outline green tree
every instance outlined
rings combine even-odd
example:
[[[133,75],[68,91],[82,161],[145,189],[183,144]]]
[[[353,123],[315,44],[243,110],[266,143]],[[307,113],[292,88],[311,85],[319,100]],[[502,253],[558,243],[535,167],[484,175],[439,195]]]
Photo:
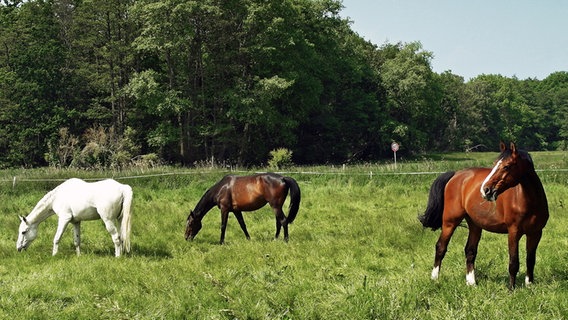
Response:
[[[530,149],[543,147],[545,138],[541,130],[545,126],[535,106],[528,104],[532,100],[523,92],[522,82],[515,78],[508,78],[498,75],[481,75],[471,80],[466,86],[468,97],[467,105],[471,110],[468,114],[472,115],[476,113],[480,115],[479,119],[476,140],[489,146],[497,145],[500,140],[509,141],[515,141],[520,145]]]
[[[546,133],[546,139],[549,143],[549,148],[554,149],[568,150],[568,72],[556,72],[551,74],[546,78],[534,86],[534,89],[530,91],[535,93],[537,104],[537,110],[541,115],[543,125],[541,130]]]
[[[90,127],[89,123],[95,123],[109,127],[114,127],[120,134],[127,125],[129,112],[133,112],[131,104],[124,90],[128,83],[137,63],[137,57],[132,53],[131,45],[138,32],[130,13],[131,0],[84,0],[75,5],[69,4],[60,5],[60,11],[72,10],[67,15],[72,16],[65,34],[68,38],[66,42],[71,53],[68,63],[71,70],[69,77],[75,79],[78,85],[74,87],[72,92],[77,92],[77,107],[80,117],[86,118],[86,125],[80,128],[82,132]]]
[[[162,136],[171,149],[178,150],[172,155],[184,163],[190,163],[206,154],[200,153],[201,147],[209,144],[208,138],[217,134],[218,127],[225,127],[218,124],[218,111],[223,100],[218,96],[227,82],[223,73],[217,73],[222,67],[211,62],[215,58],[209,47],[215,41],[214,36],[218,34],[215,30],[221,22],[222,13],[215,1],[138,1],[132,9],[141,24],[140,34],[134,42],[134,47],[140,54],[155,57],[146,68],[154,70],[159,77],[154,78],[161,90],[166,92],[161,102],[152,106],[157,109],[149,114],[161,113],[161,118],[151,130],[150,139]],[[172,131],[176,134],[175,144],[170,144]],[[227,52],[231,52],[232,47],[226,47]],[[224,38],[231,37],[226,34]]]
[[[387,106],[392,120],[384,124],[383,132],[391,132],[392,139],[400,142],[408,148],[418,152],[423,151],[430,146],[437,145],[436,140],[441,136],[440,128],[447,127],[443,125],[438,127],[437,123],[444,121],[442,110],[440,107],[441,93],[434,79],[434,74],[431,69],[430,63],[433,53],[422,50],[422,46],[418,41],[406,44],[386,45],[381,48],[381,60],[378,64],[381,86],[385,89]]]
[[[0,42],[2,46],[2,53],[0,57],[0,73],[2,74],[0,88],[1,127],[0,143],[4,165],[15,166],[32,166],[44,164],[44,153],[47,149],[47,141],[51,135],[57,135],[57,129],[66,117],[61,92],[62,73],[64,69],[65,51],[59,39],[59,24],[53,13],[53,6],[52,2],[34,1],[4,6],[0,6]]]
[[[470,135],[475,132],[476,120],[475,122],[476,114],[468,111],[465,99],[465,85],[463,77],[453,74],[449,71],[445,72],[436,76],[440,88],[441,94],[440,108],[445,116],[445,121],[440,121],[437,123],[438,127],[437,132],[440,132],[438,145],[436,145],[437,149],[445,151],[450,150],[458,150],[463,151],[474,146]]]

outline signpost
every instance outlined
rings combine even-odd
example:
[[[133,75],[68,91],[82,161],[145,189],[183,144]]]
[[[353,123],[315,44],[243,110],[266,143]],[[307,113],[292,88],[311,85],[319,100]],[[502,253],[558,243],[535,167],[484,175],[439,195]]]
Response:
[[[394,164],[396,170],[396,166],[397,160],[396,153],[399,149],[399,144],[395,142],[392,142],[391,145],[391,150],[393,151],[394,155]]]

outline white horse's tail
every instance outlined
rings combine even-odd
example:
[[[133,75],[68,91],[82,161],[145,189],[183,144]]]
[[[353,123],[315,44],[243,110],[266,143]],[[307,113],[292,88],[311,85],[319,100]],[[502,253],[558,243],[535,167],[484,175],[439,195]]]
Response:
[[[131,247],[130,243],[131,223],[131,207],[133,196],[133,192],[131,187],[127,185],[123,185],[122,191],[123,195],[122,208],[121,216],[122,214],[121,229],[121,238],[123,245],[122,247],[125,252],[130,252]]]

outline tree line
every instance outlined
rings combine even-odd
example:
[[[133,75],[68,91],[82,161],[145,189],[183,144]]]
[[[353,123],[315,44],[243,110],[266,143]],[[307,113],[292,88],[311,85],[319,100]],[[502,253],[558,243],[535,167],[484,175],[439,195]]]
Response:
[[[291,151],[294,164],[343,163],[353,161],[371,161],[390,156],[390,145],[394,140],[400,144],[402,153],[413,154],[429,151],[462,151],[484,146],[492,151],[500,140],[512,140],[529,150],[568,149],[568,72],[558,71],[541,80],[509,78],[499,75],[482,75],[467,81],[449,71],[439,74],[430,68],[434,53],[424,50],[419,42],[376,45],[363,39],[351,29],[350,21],[341,17],[342,3],[336,0],[4,0],[0,5],[0,167],[29,167],[46,165],[87,167],[125,165],[137,159],[187,165],[203,162],[226,162],[248,165],[265,163],[271,150],[285,148]]]

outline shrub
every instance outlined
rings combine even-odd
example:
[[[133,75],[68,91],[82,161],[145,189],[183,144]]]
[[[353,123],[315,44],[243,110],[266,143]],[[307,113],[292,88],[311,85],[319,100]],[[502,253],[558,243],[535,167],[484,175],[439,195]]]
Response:
[[[139,155],[132,159],[133,165],[134,166],[138,168],[153,168],[162,165],[162,162],[159,156],[155,153],[148,153],[150,154]]]
[[[292,158],[292,151],[286,148],[279,148],[274,150],[270,151],[270,158],[268,162],[268,167],[272,169],[276,169],[276,170],[285,168],[293,165]]]
[[[49,142],[48,145],[48,151],[45,155],[45,159],[50,166],[61,168],[67,166],[73,161],[74,155],[78,153],[80,149],[79,144],[79,138],[70,133],[68,128],[63,127],[59,131],[59,139],[57,143]]]
[[[140,152],[141,148],[135,141],[136,131],[129,127],[125,129],[123,134],[118,134],[113,127],[107,129],[101,126],[89,128],[80,139],[70,134],[67,128],[62,128],[59,133],[59,139],[58,144],[49,144],[49,151],[46,155],[46,159],[52,166],[59,167],[69,166],[87,169],[123,168],[133,165],[137,165],[133,160]],[[156,159],[150,159],[150,163],[157,163]]]

